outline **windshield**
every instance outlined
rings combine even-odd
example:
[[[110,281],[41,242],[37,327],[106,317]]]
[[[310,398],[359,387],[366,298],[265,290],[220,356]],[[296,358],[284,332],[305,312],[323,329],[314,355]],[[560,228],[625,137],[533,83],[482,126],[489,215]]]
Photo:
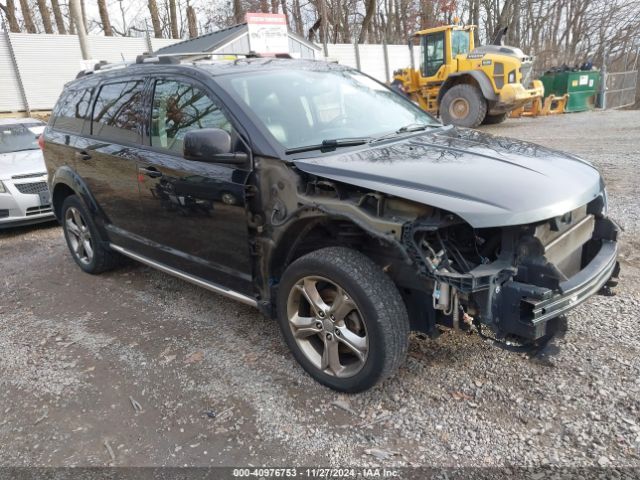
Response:
[[[322,143],[327,140],[370,137],[375,137],[391,133],[409,125],[439,125],[439,123],[406,98],[357,71],[336,69],[319,71],[307,70],[276,70],[224,77],[218,79],[226,89],[253,112],[277,141],[287,149]]]
[[[18,123],[20,124],[0,125],[0,154],[28,150],[39,149],[38,141],[38,137],[44,129],[44,125],[37,123]]]

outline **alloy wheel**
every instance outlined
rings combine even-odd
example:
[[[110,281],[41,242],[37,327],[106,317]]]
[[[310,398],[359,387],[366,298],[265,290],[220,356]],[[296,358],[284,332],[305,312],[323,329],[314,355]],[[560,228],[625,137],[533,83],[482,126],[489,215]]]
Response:
[[[299,280],[290,291],[287,304],[287,318],[296,343],[308,360],[317,368],[326,374],[342,378],[351,377],[358,373],[366,363],[369,347],[369,341],[364,319],[352,297],[340,286],[334,282],[325,278],[314,276],[308,276]]]
[[[90,264],[94,255],[93,244],[89,228],[78,209],[72,206],[66,210],[65,217],[65,227],[67,232],[71,250],[75,257],[82,263],[86,265]]]

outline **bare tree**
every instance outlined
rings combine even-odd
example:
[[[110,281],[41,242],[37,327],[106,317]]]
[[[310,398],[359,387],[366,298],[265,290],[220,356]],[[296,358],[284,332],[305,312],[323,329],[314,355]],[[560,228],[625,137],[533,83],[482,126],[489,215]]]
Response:
[[[25,28],[28,33],[37,33],[36,27],[33,20],[28,2],[27,0],[20,0],[21,11]]]
[[[51,0],[52,8],[54,15],[55,20],[57,29],[59,34],[66,34],[67,32],[65,25],[64,18],[61,10],[60,5],[58,0]]]
[[[363,44],[367,39],[368,34],[370,29],[371,23],[375,13],[376,7],[376,0],[365,0],[365,16],[362,22],[361,27],[360,33],[358,41]]]
[[[45,33],[49,34],[53,34],[53,28],[52,24],[51,17],[48,6],[45,0],[37,0],[38,9],[40,13],[42,19],[42,23]]]
[[[176,4],[176,0],[169,0],[169,6],[170,28],[171,38],[175,39],[180,38],[180,35],[178,29],[177,9]]]
[[[97,0],[97,2],[101,23],[102,28],[104,32],[105,36],[113,36],[113,30],[111,26],[108,9],[107,10],[106,0]]]
[[[186,11],[187,20],[188,26],[189,38],[194,38],[198,36],[198,31],[196,14],[192,5],[188,5]]]
[[[9,24],[9,31],[15,33],[20,32],[20,27],[17,20],[16,11],[14,0],[6,0],[6,5],[0,4],[0,9],[5,15]]]
[[[159,17],[159,13],[157,5],[156,0],[148,0],[148,6],[150,14],[155,38],[163,38],[162,32],[162,28]]]

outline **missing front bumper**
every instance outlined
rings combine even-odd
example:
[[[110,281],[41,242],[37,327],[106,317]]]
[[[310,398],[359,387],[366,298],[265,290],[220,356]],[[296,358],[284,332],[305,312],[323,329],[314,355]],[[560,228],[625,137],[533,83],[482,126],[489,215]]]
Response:
[[[617,277],[619,270],[619,265],[616,259],[618,250],[617,242],[613,240],[603,240],[600,249],[587,265],[575,275],[564,282],[560,283],[558,291],[510,280],[502,286],[494,299],[495,311],[494,321],[502,333],[516,335],[525,339],[536,340],[548,334],[548,322],[574,308],[604,287],[612,277]]]

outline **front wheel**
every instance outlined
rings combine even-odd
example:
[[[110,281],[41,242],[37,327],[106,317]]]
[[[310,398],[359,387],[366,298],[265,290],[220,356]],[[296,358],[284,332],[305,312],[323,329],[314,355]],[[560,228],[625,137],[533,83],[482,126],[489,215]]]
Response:
[[[443,123],[470,128],[474,128],[480,125],[485,118],[487,110],[487,103],[481,91],[476,86],[468,84],[460,84],[452,87],[443,95],[439,108]]]
[[[287,268],[280,283],[278,295],[278,320],[285,339],[295,358],[309,374],[319,382],[336,390],[351,393],[364,391],[395,372],[405,358],[408,347],[409,319],[402,298],[391,280],[378,265],[360,253],[344,247],[329,247],[308,254],[298,259]]]

